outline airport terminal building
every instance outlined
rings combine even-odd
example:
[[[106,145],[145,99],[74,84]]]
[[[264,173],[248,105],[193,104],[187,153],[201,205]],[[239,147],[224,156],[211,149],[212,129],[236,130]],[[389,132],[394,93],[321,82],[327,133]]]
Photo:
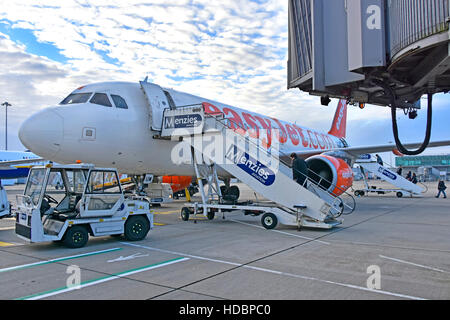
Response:
[[[430,155],[426,156],[410,156],[396,157],[395,162],[396,167],[402,167],[403,169],[402,175],[405,176],[408,171],[415,172],[418,177],[420,181],[435,181],[442,177],[446,180],[450,180],[450,155]]]

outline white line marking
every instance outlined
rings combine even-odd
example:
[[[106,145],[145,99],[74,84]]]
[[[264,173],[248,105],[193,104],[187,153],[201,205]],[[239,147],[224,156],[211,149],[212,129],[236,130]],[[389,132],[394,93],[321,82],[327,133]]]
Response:
[[[302,236],[290,233],[277,230],[268,230],[261,226],[255,225],[232,219],[228,219],[228,220],[233,222],[258,228],[268,231],[275,232],[286,235],[303,239],[307,240],[311,240],[317,242],[328,245],[330,245],[330,243],[319,240],[316,240],[313,238]]]
[[[120,248],[111,248],[113,249],[109,249],[98,251],[90,252],[82,254],[76,255],[57,258],[49,260],[44,260],[33,263],[20,265],[6,268],[0,269],[0,273],[14,270],[27,268],[46,264],[62,261],[89,256],[95,255],[103,253],[112,252],[117,251],[122,249]]]
[[[160,252],[190,257],[191,258],[226,264],[241,267],[269,273],[287,276],[301,279],[321,282],[345,287],[380,294],[388,295],[407,299],[418,300],[427,300],[423,298],[386,291],[371,289],[364,287],[343,283],[336,282],[305,276],[288,273],[280,271],[272,270],[264,268],[257,267],[221,260],[213,259],[182,253],[161,249],[135,244],[122,242],[121,242],[122,244]]]
[[[29,297],[24,300],[36,300],[72,291],[99,284],[113,280],[118,279],[134,274],[154,269],[185,261],[189,260],[189,258],[181,258],[174,261],[165,262],[167,263],[158,264],[147,267],[137,269],[115,275],[99,279],[95,281],[85,283],[78,286],[68,287],[39,295]]]
[[[444,273],[450,273],[449,271],[447,271],[440,269],[428,266],[418,264],[402,260],[394,258],[381,255],[379,255],[379,257],[397,262],[415,266],[426,269]]]

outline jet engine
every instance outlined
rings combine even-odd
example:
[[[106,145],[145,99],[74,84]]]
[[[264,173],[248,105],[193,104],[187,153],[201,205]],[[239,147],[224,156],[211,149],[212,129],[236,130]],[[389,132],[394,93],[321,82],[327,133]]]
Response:
[[[309,178],[331,193],[337,196],[343,194],[346,190],[352,186],[353,180],[353,172],[351,168],[343,159],[325,155],[316,155],[306,159],[310,172],[309,173]]]

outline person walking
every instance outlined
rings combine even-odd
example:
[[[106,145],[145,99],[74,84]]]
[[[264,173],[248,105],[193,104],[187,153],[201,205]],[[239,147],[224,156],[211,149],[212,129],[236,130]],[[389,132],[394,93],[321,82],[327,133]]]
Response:
[[[438,185],[438,193],[436,197],[436,198],[440,198],[439,197],[442,191],[444,198],[447,198],[445,191],[446,187],[445,182],[443,180],[439,180]]]
[[[415,173],[413,173],[412,176],[411,181],[413,184],[417,184],[418,180],[417,181],[417,177]]]
[[[381,155],[380,157],[377,153],[376,155],[376,159],[377,163],[381,165],[382,167],[383,165],[383,161],[381,157]]]
[[[402,167],[400,166],[397,170],[397,173],[400,177],[402,174]]]
[[[290,156],[290,157],[292,161],[293,179],[298,183],[303,186],[305,186],[304,184],[308,175],[308,166],[305,160],[301,158],[298,157],[297,154],[293,153]]]

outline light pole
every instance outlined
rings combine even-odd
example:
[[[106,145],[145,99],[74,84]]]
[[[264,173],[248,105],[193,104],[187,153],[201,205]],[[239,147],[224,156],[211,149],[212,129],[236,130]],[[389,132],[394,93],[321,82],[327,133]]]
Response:
[[[7,131],[7,110],[8,106],[13,106],[10,103],[6,102],[5,102],[1,105],[4,106],[5,106],[5,150],[8,150],[8,146]]]

